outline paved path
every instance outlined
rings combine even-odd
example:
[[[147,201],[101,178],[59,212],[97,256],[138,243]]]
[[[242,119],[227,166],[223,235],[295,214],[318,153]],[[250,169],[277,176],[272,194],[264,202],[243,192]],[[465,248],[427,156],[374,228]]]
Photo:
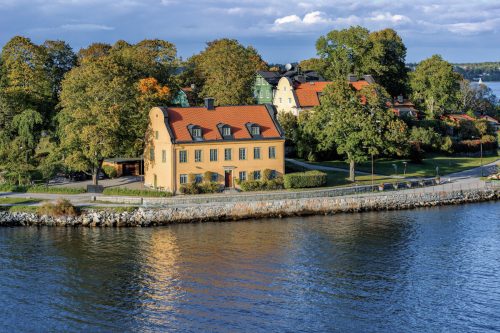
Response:
[[[300,161],[298,161],[294,159],[286,158],[286,161],[305,168],[311,170],[331,171],[335,171],[344,172],[348,173],[350,171],[347,169],[335,167],[331,167],[320,165],[315,165]],[[355,171],[356,174],[365,175],[371,175],[371,173],[364,172],[360,171]]]

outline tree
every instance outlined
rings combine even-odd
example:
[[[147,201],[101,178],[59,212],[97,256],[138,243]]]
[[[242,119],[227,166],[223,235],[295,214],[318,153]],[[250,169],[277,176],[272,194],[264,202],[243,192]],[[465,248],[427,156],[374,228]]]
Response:
[[[47,53],[47,67],[48,73],[51,83],[53,97],[56,101],[61,89],[61,83],[65,74],[75,66],[77,62],[77,58],[71,47],[65,41],[58,41],[46,40],[43,45]]]
[[[338,153],[344,155],[350,166],[349,171],[351,181],[355,181],[355,164],[366,160],[371,155],[378,155],[384,153],[402,155],[407,151],[405,146],[407,128],[404,122],[396,118],[393,112],[387,108],[387,101],[388,97],[383,88],[375,84],[366,87],[359,92],[355,90],[344,80],[338,80],[326,87],[320,105],[314,109],[304,129],[307,133],[314,135],[318,143],[316,147],[319,151],[327,151],[336,149]]]
[[[201,94],[204,97],[214,97],[217,105],[242,104],[248,104],[254,101],[252,86],[255,78],[255,72],[266,68],[265,64],[255,49],[250,46],[246,47],[240,44],[237,40],[229,39],[221,39],[207,43],[206,49],[191,59],[194,65],[195,76],[200,77],[202,81]]]
[[[60,145],[65,155],[64,163],[75,171],[91,172],[94,186],[98,184],[98,176],[102,168],[102,163],[105,158],[118,156],[123,153],[135,138],[131,138],[127,127],[130,115],[137,111],[136,95],[135,82],[130,79],[123,67],[119,66],[112,58],[104,57],[88,62],[84,62],[80,67],[76,67],[67,74],[62,84],[61,101],[62,110],[58,115]]]
[[[306,62],[304,66],[313,66],[328,79],[345,79],[348,74],[354,74],[359,77],[367,74],[371,75],[393,96],[406,93],[407,71],[405,66],[406,48],[400,36],[392,29],[387,29],[371,32],[365,28],[358,26],[346,29],[330,31],[327,35],[319,38],[316,44],[317,52],[320,57],[319,61],[311,59]]]
[[[431,119],[437,119],[442,115],[451,111],[456,107],[457,97],[460,88],[459,85],[460,75],[454,72],[451,64],[443,60],[441,56],[437,55],[433,56],[419,63],[414,72],[410,73],[410,85],[413,92],[412,97],[413,101],[425,112],[426,118]]]
[[[98,59],[99,58],[109,55],[111,49],[111,45],[104,43],[93,43],[86,48],[82,48],[78,53],[78,61],[81,65],[82,64],[88,61],[93,61]]]
[[[321,36],[316,43],[316,47],[319,57],[323,60],[325,65],[324,76],[330,80],[346,79],[348,74],[352,73],[358,75],[369,74],[364,72],[365,68],[366,55],[369,51],[370,47],[369,38],[369,30],[359,26],[355,26],[347,29],[330,31],[326,36]]]
[[[301,70],[306,71],[310,70],[315,71],[318,73],[323,73],[325,70],[325,62],[323,59],[317,58],[309,58],[311,59],[307,59],[300,61],[299,66]]]

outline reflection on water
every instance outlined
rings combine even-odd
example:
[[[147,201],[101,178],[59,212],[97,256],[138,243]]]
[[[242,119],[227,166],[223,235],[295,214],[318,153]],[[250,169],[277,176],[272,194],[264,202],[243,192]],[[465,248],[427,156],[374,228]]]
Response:
[[[23,228],[0,229],[0,331],[231,331],[330,331],[372,332],[419,331],[491,332],[500,330],[500,207],[498,203],[482,204],[421,210],[223,223],[190,224],[148,229],[117,229]]]

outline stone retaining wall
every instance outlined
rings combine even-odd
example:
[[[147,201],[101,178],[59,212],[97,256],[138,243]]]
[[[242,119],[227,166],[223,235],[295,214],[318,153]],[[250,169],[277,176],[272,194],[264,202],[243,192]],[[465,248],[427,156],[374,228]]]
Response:
[[[40,216],[34,213],[0,212],[0,226],[78,226],[101,227],[124,227],[165,225],[184,222],[225,221],[265,217],[274,217],[295,216],[319,214],[332,214],[346,212],[352,212],[405,209],[420,207],[477,202],[500,199],[500,189],[478,189],[477,190],[423,193],[401,193],[395,192],[377,195],[348,197],[329,197],[275,200],[267,201],[253,201],[227,202],[204,204],[196,204],[189,206],[176,206],[161,208],[140,208],[132,212],[117,213],[92,211],[76,217],[62,217]]]

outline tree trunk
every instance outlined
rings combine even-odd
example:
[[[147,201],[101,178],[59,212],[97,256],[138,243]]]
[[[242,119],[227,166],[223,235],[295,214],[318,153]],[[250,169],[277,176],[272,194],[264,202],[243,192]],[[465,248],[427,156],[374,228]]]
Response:
[[[100,172],[102,168],[103,160],[99,160],[97,165],[92,170],[92,181],[94,186],[97,186],[98,184],[98,180]]]
[[[349,177],[350,181],[355,182],[355,162],[354,160],[350,160],[349,163]]]

